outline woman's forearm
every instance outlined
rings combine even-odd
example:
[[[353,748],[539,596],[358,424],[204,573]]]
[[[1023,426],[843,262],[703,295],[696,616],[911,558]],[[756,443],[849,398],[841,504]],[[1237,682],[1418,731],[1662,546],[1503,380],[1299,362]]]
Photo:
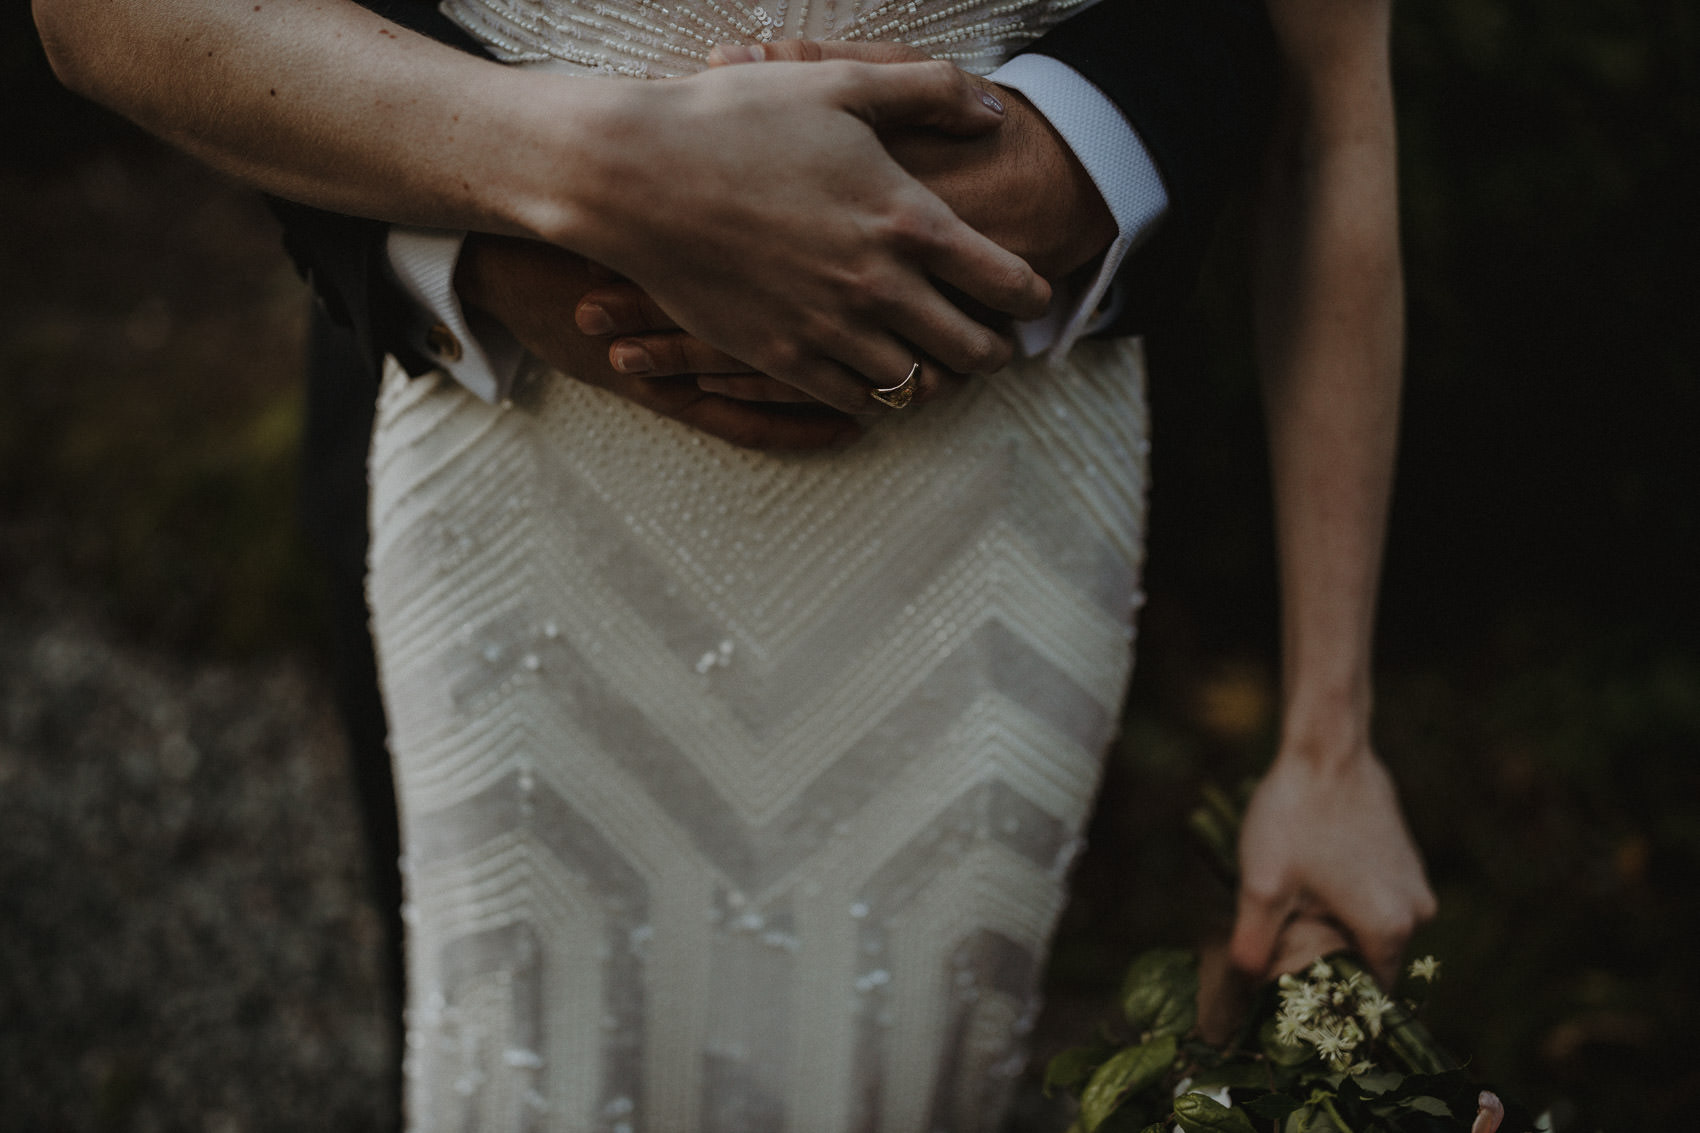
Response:
[[[872,128],[908,124],[972,135],[998,128],[1003,115],[950,63],[820,63],[734,67],[687,79],[647,82],[565,78],[480,61],[395,26],[343,0],[35,0],[37,19],[54,65],[65,81],[243,180],[295,200],[378,219],[533,237],[592,257],[642,285],[677,323],[714,347],[849,413],[877,408],[868,389],[907,372],[920,354],[963,372],[991,372],[1008,362],[1011,345],[946,299],[934,281],[948,283],[989,308],[1020,318],[1036,318],[1048,307],[1049,287],[1024,262],[969,227],[890,158]]]
[[[1276,510],[1283,618],[1284,719],[1288,748],[1324,757],[1364,748],[1369,713],[1371,639],[1397,429],[1403,333],[1392,95],[1386,63],[1388,9],[1383,0],[1277,0],[1271,9],[1288,48],[1289,71],[1280,123],[1266,174],[1260,219],[1257,288],[1259,354],[1266,396]]]
[[[1283,729],[1277,757],[1248,804],[1239,850],[1242,876],[1232,955],[1247,970],[1270,976],[1272,962],[1304,959],[1282,943],[1289,926],[1310,919],[1338,924],[1382,981],[1391,983],[1412,930],[1435,913],[1435,899],[1400,809],[1394,784],[1370,743],[1371,640],[1397,428],[1403,330],[1392,98],[1388,62],[1389,0],[1268,0],[1286,70],[1282,111],[1260,204],[1257,292],[1259,353],[1265,383],[1276,510],[1283,621]]]
[[[575,165],[562,148],[590,135],[595,91],[574,91],[574,99],[560,98],[557,84],[465,54],[396,25],[347,0],[255,0],[241,3],[168,0],[34,0],[35,15],[49,58],[62,81],[229,174],[281,196],[341,212],[403,222],[533,235],[560,222],[548,213],[570,194]],[[553,118],[548,138],[552,182],[544,193],[541,170],[526,170],[520,148],[533,117],[545,109]],[[574,114],[586,118],[582,128],[571,129]]]

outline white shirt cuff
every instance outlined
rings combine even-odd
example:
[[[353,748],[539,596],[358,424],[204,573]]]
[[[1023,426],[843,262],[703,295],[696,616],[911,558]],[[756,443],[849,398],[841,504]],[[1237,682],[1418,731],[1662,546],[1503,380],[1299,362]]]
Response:
[[[397,281],[420,308],[420,325],[416,335],[427,353],[460,384],[485,401],[494,403],[507,397],[525,354],[517,340],[500,323],[465,312],[453,287],[455,268],[466,236],[464,232],[394,226],[389,231],[386,247],[390,268]]]
[[[1073,295],[1062,289],[1053,298],[1052,309],[1041,319],[1016,325],[1017,337],[1030,356],[1049,350],[1054,357],[1064,354],[1080,337],[1111,323],[1120,307],[1111,285],[1123,260],[1168,208],[1168,197],[1159,172],[1139,136],[1110,99],[1086,78],[1056,59],[1036,54],[1018,55],[988,76],[992,81],[1021,92],[1061,135],[1102,195],[1119,229],[1095,276],[1085,289]]]

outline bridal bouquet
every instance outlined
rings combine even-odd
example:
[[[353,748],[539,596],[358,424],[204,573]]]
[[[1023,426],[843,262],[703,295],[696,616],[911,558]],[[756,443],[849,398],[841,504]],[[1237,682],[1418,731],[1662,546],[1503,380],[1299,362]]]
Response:
[[[1062,1052],[1047,1066],[1046,1093],[1063,1090],[1078,1097],[1079,1113],[1070,1133],[1275,1133],[1531,1133],[1551,1126],[1472,1083],[1464,1069],[1434,1041],[1419,1015],[1440,965],[1430,956],[1411,964],[1404,987],[1388,995],[1351,953],[1335,952],[1261,990],[1237,1032],[1222,1044],[1206,1040],[1198,1026],[1199,965],[1194,952],[1156,949],[1134,959],[1120,992],[1120,1021],[1106,1027],[1100,1042]],[[1192,825],[1230,873],[1239,815],[1222,794],[1215,791]]]
[[[1317,960],[1306,973],[1286,976],[1266,989],[1238,1033],[1225,1044],[1212,1044],[1197,1034],[1197,957],[1183,950],[1156,950],[1139,955],[1130,968],[1121,993],[1122,1030],[1093,1045],[1065,1051],[1050,1062],[1046,1077],[1047,1093],[1062,1088],[1079,1096],[1079,1115],[1070,1133],[1165,1133],[1172,1125],[1187,1133],[1465,1133],[1491,1133],[1502,1126],[1509,1133],[1548,1129],[1550,1125],[1472,1084],[1464,1071],[1432,1041],[1411,1000],[1385,994],[1356,960],[1344,952]],[[1426,987],[1439,969],[1431,957],[1412,964],[1412,981]]]

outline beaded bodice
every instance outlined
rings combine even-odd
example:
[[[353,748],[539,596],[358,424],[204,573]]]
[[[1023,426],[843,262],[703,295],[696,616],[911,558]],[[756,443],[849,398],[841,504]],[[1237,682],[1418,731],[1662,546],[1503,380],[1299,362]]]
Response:
[[[987,73],[1015,51],[1094,0],[761,0],[517,0],[444,0],[441,9],[507,63],[565,62],[601,73],[641,77],[678,77],[703,69],[709,51],[719,43],[751,43],[793,38],[904,42],[977,73]]]

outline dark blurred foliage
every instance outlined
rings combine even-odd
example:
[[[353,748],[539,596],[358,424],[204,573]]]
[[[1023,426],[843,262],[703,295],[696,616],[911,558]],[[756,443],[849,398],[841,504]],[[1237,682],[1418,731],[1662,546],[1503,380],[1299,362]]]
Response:
[[[1401,109],[1410,338],[1406,424],[1383,602],[1380,745],[1401,781],[1444,908],[1418,945],[1446,962],[1436,1006],[1439,1031],[1532,1105],[1557,1098],[1583,1129],[1681,1128],[1699,1100],[1700,979],[1689,959],[1700,924],[1700,621],[1693,550],[1700,471],[1700,286],[1700,11],[1688,0],[1432,0],[1399,5],[1395,53]],[[0,528],[0,580],[43,561],[111,597],[110,608],[138,637],[189,652],[300,646],[311,585],[291,530],[302,300],[259,209],[53,85],[20,5],[0,11],[0,205],[12,215],[0,242]],[[1274,707],[1272,560],[1257,399],[1245,329],[1241,222],[1230,223],[1189,318],[1151,344],[1156,439],[1148,591],[1133,702],[1054,971],[1058,997],[1106,989],[1136,947],[1179,939],[1222,913],[1177,834],[1201,778],[1231,781],[1268,758]]]
[[[0,243],[0,405],[0,582],[13,583],[22,567],[76,578],[141,638],[181,648],[246,651],[307,640],[315,587],[294,521],[302,340],[307,309],[304,289],[279,253],[277,233],[257,195],[235,191],[119,118],[63,89],[52,77],[25,5],[0,8],[0,208],[8,218]]]

